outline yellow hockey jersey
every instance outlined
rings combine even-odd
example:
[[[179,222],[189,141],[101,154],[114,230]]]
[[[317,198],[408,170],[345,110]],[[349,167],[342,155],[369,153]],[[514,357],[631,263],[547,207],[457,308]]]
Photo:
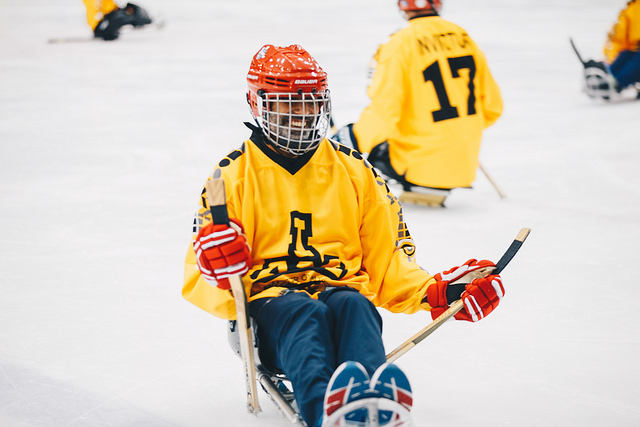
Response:
[[[327,286],[348,286],[356,289],[378,306],[394,312],[412,313],[422,308],[429,310],[430,306],[423,302],[427,287],[436,281],[412,259],[414,246],[403,220],[401,207],[384,182],[358,152],[325,139],[314,152],[292,159],[285,159],[268,148],[254,128],[253,137],[218,163],[212,176],[224,178],[228,215],[242,222],[251,250],[252,266],[243,279],[249,300],[278,295],[286,289],[305,291],[314,297]],[[210,285],[201,275],[196,263],[192,240],[186,256],[183,296],[198,307],[221,318],[235,319],[235,308],[231,292]],[[194,223],[194,239],[198,230],[212,221],[204,189]]]
[[[628,1],[626,8],[620,13],[616,22],[609,33],[604,48],[604,53],[608,63],[612,63],[622,51],[629,50],[637,51],[640,50],[640,1],[636,0]]]
[[[462,27],[436,16],[424,16],[410,20],[408,25],[391,36],[387,43],[380,46],[373,59],[373,75],[367,93],[371,101],[361,114],[353,129],[361,152],[369,152],[376,145],[388,140],[391,164],[396,171],[411,183],[431,187],[444,188],[467,187],[474,181],[477,168],[482,132],[499,118],[504,108],[499,88],[491,74],[483,53]]]

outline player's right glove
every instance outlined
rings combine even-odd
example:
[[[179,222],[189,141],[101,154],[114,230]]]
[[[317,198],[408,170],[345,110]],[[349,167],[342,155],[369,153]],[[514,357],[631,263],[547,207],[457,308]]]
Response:
[[[477,278],[469,283],[453,283],[467,274],[480,269],[495,267],[493,262],[485,260],[479,261],[472,259],[459,266],[435,275],[436,283],[432,284],[427,290],[426,302],[432,307],[431,311],[432,319],[439,317],[455,300],[462,299],[465,307],[455,315],[455,319],[475,322],[485,317],[497,307],[505,292],[499,275],[490,275],[481,278]]]
[[[213,285],[223,289],[230,289],[230,284],[228,278],[234,275],[242,275],[247,272],[251,263],[250,247],[244,234],[242,226],[239,221],[232,219],[229,225],[210,223],[199,231],[194,242],[194,249],[198,266],[203,276]]]

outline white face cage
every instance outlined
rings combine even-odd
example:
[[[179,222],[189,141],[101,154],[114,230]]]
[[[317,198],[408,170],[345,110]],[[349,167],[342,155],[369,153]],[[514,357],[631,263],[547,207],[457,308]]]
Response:
[[[267,139],[278,148],[295,156],[299,156],[316,148],[325,136],[329,127],[331,108],[329,89],[319,94],[309,93],[257,93],[262,101],[258,106],[259,116],[255,118]]]

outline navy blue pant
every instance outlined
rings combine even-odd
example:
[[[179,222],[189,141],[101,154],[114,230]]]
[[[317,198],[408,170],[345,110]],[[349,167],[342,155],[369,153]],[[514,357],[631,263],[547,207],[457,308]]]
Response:
[[[636,82],[640,81],[640,52],[628,51],[622,51],[610,66],[611,72],[621,87],[624,88]]]
[[[382,320],[374,305],[358,292],[350,288],[334,288],[320,293],[318,301],[301,292],[290,292],[278,297],[255,300],[250,305],[251,314],[257,325],[258,346],[261,363],[271,369],[283,371],[291,382],[301,415],[310,427],[316,427],[322,418],[324,394],[331,376],[336,368],[344,361],[351,360],[360,362],[371,375],[386,360],[382,337]]]

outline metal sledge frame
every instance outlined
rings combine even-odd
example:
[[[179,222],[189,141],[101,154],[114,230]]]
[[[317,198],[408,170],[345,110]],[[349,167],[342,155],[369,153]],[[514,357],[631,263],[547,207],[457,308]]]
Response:
[[[294,395],[290,387],[284,383],[289,380],[284,375],[272,373],[262,365],[257,365],[257,377],[260,384],[269,397],[288,420],[293,424],[306,427],[306,424],[301,417],[296,405]]]
[[[251,335],[253,343],[253,352],[254,356],[256,380],[275,405],[281,412],[291,423],[300,427],[306,427],[307,425],[301,417],[296,404],[292,388],[288,379],[283,373],[278,372],[274,372],[262,364],[259,358],[255,329],[255,326],[251,320]],[[228,340],[231,347],[240,358],[241,356],[240,339],[237,324],[235,320],[229,320]]]

